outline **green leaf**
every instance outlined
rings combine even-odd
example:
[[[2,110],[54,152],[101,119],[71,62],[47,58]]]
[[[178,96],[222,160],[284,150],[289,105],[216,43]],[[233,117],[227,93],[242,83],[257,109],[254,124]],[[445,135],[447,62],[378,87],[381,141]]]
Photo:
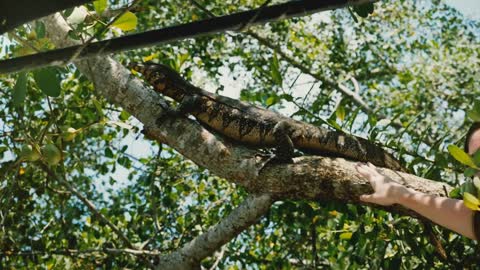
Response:
[[[336,115],[337,119],[340,119],[338,120],[343,121],[345,118],[345,108],[343,106],[339,106],[336,111]]]
[[[474,176],[477,172],[477,170],[473,168],[467,168],[464,172],[464,176],[466,177],[470,177]]]
[[[129,168],[131,167],[131,160],[127,157],[124,156],[117,159],[118,164],[119,164],[128,169]]]
[[[327,122],[329,125],[339,131],[342,131],[342,129],[338,123],[337,123],[333,120],[332,119],[328,119]]]
[[[293,97],[289,94],[282,94],[281,96],[280,94],[280,99],[283,99],[290,102],[293,101]]]
[[[77,35],[76,31],[72,30],[69,30],[68,34],[67,34],[69,38],[76,40],[79,40],[80,38],[78,34]]]
[[[360,17],[364,18],[368,17],[368,15],[373,13],[374,9],[374,7],[373,3],[364,3],[366,4],[359,5],[355,5],[353,8],[353,9]]]
[[[175,70],[180,71],[183,64],[187,61],[190,56],[188,53],[184,53],[186,54],[181,54],[176,57],[175,60]]]
[[[51,67],[47,67],[33,72],[34,79],[41,91],[47,95],[53,97],[58,97],[60,94],[61,90],[61,86],[60,84],[61,82],[57,75],[56,69]]]
[[[471,155],[475,164],[478,166],[480,166],[480,149],[479,149],[472,154],[474,155]]]
[[[123,31],[129,31],[135,29],[137,25],[137,19],[136,15],[129,11],[127,11],[127,12],[118,18],[111,26],[114,27],[121,29]]]
[[[108,4],[107,0],[96,0],[98,1],[94,1],[93,4],[95,10],[97,14],[98,15],[100,16],[106,8]]]
[[[408,71],[406,71],[397,75],[399,80],[402,84],[407,84],[413,80],[415,79],[415,78],[411,72],[407,70]]]
[[[44,38],[45,36],[45,27],[44,23],[40,21],[36,21],[35,26],[35,31],[38,39]]]
[[[25,72],[21,72],[18,77],[15,85],[13,90],[13,94],[12,99],[13,97],[13,103],[15,107],[18,107],[22,105],[24,101],[26,96],[27,86],[27,77]]]
[[[280,68],[277,56],[274,53],[272,60],[270,64],[270,72],[273,80],[275,84],[281,86],[283,81],[282,76],[280,72]]]
[[[460,194],[463,196],[464,193],[468,193],[477,195],[477,191],[472,181],[471,180],[467,180],[467,181],[460,185]]]
[[[475,99],[473,108],[471,110],[467,111],[467,116],[471,119],[476,122],[480,122],[480,101]]]
[[[459,199],[461,198],[460,192],[460,188],[458,187],[453,189],[452,189],[449,194],[449,196],[450,198]]]
[[[479,169],[475,164],[472,158],[466,153],[461,149],[455,145],[449,145],[447,148],[450,154],[458,161],[463,164],[468,166],[472,168]]]
[[[105,157],[109,158],[113,158],[114,156],[114,154],[112,150],[108,147],[104,150]]]
[[[478,112],[474,110],[470,110],[468,111],[467,112],[467,116],[472,120],[476,122],[480,122],[480,112]]]
[[[120,120],[124,121],[129,120],[127,119],[131,116],[130,115],[127,111],[124,110],[120,113],[119,118]]]

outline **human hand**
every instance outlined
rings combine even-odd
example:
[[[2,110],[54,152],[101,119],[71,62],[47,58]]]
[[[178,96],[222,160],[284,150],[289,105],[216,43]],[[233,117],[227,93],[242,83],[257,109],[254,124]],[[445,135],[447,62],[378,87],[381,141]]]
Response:
[[[401,194],[408,192],[406,187],[395,182],[388,177],[381,174],[373,164],[369,163],[366,164],[358,163],[356,165],[356,170],[371,183],[374,193],[369,195],[361,195],[360,198],[361,201],[373,203],[386,206],[398,203],[398,200]]]

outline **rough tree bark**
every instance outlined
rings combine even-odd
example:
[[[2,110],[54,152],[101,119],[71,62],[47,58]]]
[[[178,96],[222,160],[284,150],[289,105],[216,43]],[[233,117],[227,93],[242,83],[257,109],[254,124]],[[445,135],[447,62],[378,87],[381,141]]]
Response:
[[[99,57],[75,62],[77,68],[94,83],[98,95],[105,97],[111,102],[125,109],[144,124],[144,128],[150,137],[170,145],[187,158],[208,169],[213,173],[245,187],[253,194],[238,208],[221,222],[180,249],[172,253],[160,256],[159,269],[167,265],[173,269],[194,269],[198,267],[201,260],[229,241],[248,226],[256,221],[267,210],[274,199],[299,199],[332,200],[360,204],[359,195],[372,192],[370,184],[358,175],[354,168],[355,162],[339,158],[329,158],[318,156],[308,156],[295,158],[293,164],[268,165],[263,168],[265,161],[256,151],[226,140],[211,133],[191,119],[181,118],[167,120],[159,125],[155,121],[163,112],[160,104],[165,104],[163,98],[147,88],[124,67],[110,57]],[[445,188],[448,192],[452,188],[445,184],[414,176],[385,169],[384,173],[396,181],[426,193],[442,195]],[[58,13],[44,19],[49,37],[58,47],[72,46],[76,43],[67,37],[69,28],[65,21]],[[403,210],[396,207],[390,207],[385,210],[398,212]],[[408,211],[403,214],[414,215]]]

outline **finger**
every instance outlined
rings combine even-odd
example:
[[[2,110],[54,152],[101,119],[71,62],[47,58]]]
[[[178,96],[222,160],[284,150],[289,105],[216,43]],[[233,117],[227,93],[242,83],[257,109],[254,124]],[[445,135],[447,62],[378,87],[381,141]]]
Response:
[[[358,162],[355,166],[355,168],[358,172],[363,171],[365,170],[363,165],[359,163]]]
[[[378,196],[374,193],[375,194],[365,195],[361,195],[360,198],[361,201],[370,203],[374,203],[378,204],[379,196]]]
[[[357,162],[355,165],[355,167],[365,167],[366,164],[365,163]]]
[[[372,195],[361,195],[359,199],[361,200],[359,201],[367,202],[371,202]]]
[[[363,177],[367,178],[371,178],[369,177],[371,174],[370,170],[368,170],[368,168],[364,166],[360,165],[355,167],[358,173],[360,173]]]

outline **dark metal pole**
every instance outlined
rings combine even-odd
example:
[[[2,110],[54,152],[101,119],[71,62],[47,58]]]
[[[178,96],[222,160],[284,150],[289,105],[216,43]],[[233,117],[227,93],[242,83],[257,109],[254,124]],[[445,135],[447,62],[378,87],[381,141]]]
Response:
[[[356,1],[340,0],[297,0],[285,3],[252,10],[203,20],[130,35],[97,42],[85,45],[79,45],[21,57],[0,61],[0,74],[5,73],[9,73],[38,68],[50,65],[64,65],[72,61],[103,54],[107,54],[129,50],[181,40],[188,38],[192,38],[229,30],[237,30],[244,27],[247,22],[250,25],[261,24],[272,21],[298,16],[302,16],[321,11],[344,7],[352,3],[356,4],[370,2],[376,2],[371,0],[360,0]]]

